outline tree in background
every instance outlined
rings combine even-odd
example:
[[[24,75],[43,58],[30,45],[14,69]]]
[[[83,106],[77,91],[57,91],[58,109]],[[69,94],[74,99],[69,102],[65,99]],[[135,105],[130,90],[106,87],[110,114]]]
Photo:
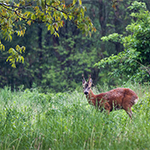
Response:
[[[126,28],[126,32],[123,34],[114,33],[107,36],[102,37],[103,42],[104,41],[112,41],[114,42],[119,41],[124,47],[124,51],[121,52],[117,55],[113,55],[109,57],[103,59],[99,62],[96,65],[100,67],[106,67],[107,65],[111,67],[109,71],[109,75],[125,81],[129,79],[140,82],[145,82],[149,81],[150,73],[150,39],[150,13],[147,9],[145,3],[134,1],[131,6],[128,7],[128,9],[131,13],[132,21]]]
[[[117,39],[110,42],[103,42],[101,39],[102,36],[108,35],[115,32],[123,35],[125,32],[125,28],[131,21],[130,11],[126,8],[131,5],[131,0],[123,1],[121,0],[117,1],[101,0],[103,1],[95,0],[83,0],[82,3],[86,8],[85,17],[86,15],[91,18],[92,22],[97,30],[94,34],[91,34],[91,38],[82,33],[74,22],[73,20],[63,19],[64,22],[63,27],[58,30],[59,37],[51,34],[51,30],[47,30],[47,28],[44,23],[36,21],[34,23],[28,24],[24,20],[16,22],[19,25],[24,22],[26,26],[26,31],[23,37],[19,37],[15,34],[12,35],[12,41],[8,42],[4,40],[2,40],[3,45],[5,45],[5,49],[9,49],[12,47],[16,47],[16,45],[24,45],[26,48],[26,52],[21,54],[24,59],[24,63],[16,63],[16,69],[12,68],[5,60],[6,60],[8,56],[7,51],[1,52],[0,73],[1,87],[8,85],[13,88],[17,88],[22,85],[27,88],[37,87],[45,92],[48,91],[65,91],[69,89],[74,89],[80,85],[81,85],[82,75],[83,72],[87,78],[89,74],[91,74],[95,85],[99,84],[108,83],[109,85],[113,85],[118,84],[118,77],[110,78],[107,71],[111,69],[111,65],[107,65],[103,68],[99,69],[93,65],[100,61],[100,60],[113,54],[116,55],[124,50],[123,44]],[[65,4],[67,6],[73,1],[67,0]],[[122,76],[125,80],[127,76]],[[90,31],[86,33],[90,35]],[[122,80],[119,81],[122,83]]]
[[[58,32],[59,28],[64,26],[64,19],[68,19],[76,24],[77,27],[82,30],[83,33],[91,35],[91,31],[96,31],[89,17],[85,16],[84,14],[87,8],[83,6],[81,0],[78,1],[78,6],[77,4],[77,0],[74,0],[68,4],[63,0],[62,1],[56,0],[24,0],[21,1],[17,0],[7,0],[4,2],[0,2],[0,13],[1,21],[0,19],[1,34],[1,38],[10,41],[12,40],[12,36],[13,34],[17,34],[19,36],[24,36],[26,28],[26,24],[31,25],[31,23],[44,23],[47,28],[50,32],[56,36],[59,36]],[[12,67],[16,67],[14,62],[24,62],[24,58],[20,55],[26,50],[24,46],[20,47],[19,45],[16,45],[16,48],[11,48],[7,51],[11,54],[10,55],[6,60],[11,62]],[[5,46],[0,42],[0,50],[5,50]]]

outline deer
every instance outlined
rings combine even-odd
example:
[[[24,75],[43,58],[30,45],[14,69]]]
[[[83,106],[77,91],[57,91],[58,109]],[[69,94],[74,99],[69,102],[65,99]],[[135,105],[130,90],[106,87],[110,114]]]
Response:
[[[83,74],[82,76],[83,76],[82,84],[83,86],[83,91],[86,96],[87,99],[89,104],[91,104],[99,109],[105,109],[108,113],[109,114],[112,110],[123,109],[124,109],[131,119],[132,119],[132,112],[131,107],[138,102],[138,97],[134,91],[128,88],[116,88],[111,90],[107,92],[101,93],[97,95],[94,94],[91,89],[92,83],[92,79],[90,74],[89,78],[87,83],[85,79]]]

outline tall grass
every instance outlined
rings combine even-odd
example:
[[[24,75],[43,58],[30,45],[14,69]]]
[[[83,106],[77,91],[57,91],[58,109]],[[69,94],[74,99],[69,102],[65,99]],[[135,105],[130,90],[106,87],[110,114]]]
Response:
[[[128,149],[149,149],[150,145],[150,109],[149,111],[150,103],[150,95],[149,86],[142,86],[138,84],[133,85],[127,84],[123,87],[129,87],[135,91],[140,98],[139,102],[134,106],[132,110],[134,114],[132,122],[124,110],[115,111],[111,112],[109,116],[104,112],[100,113],[94,107],[89,105],[83,93],[76,91],[69,93],[46,94],[40,93],[35,89],[16,92],[11,92],[10,88],[5,88],[0,90],[0,149],[3,150],[63,150],[79,149],[77,150],[88,149],[92,150],[97,149],[117,149],[121,150]],[[105,91],[108,87],[101,87],[99,91]],[[94,93],[98,93],[98,91],[95,87]]]

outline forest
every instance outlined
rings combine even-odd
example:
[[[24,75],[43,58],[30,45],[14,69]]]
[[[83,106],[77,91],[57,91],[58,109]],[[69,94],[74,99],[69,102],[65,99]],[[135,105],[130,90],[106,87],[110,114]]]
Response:
[[[19,19],[19,15],[14,18],[8,17],[12,12],[13,7],[5,5],[1,2],[0,4],[1,14],[1,29],[0,36],[1,41],[0,78],[0,87],[8,86],[12,89],[19,89],[19,87],[30,88],[37,87],[43,92],[63,92],[69,90],[73,90],[80,86],[81,86],[82,76],[83,73],[87,77],[91,74],[95,85],[97,84],[119,85],[130,80],[131,81],[141,83],[148,83],[150,72],[149,66],[150,62],[149,36],[150,28],[150,17],[149,19],[150,2],[147,1],[131,3],[134,1],[130,0],[125,1],[121,0],[116,1],[102,0],[92,0],[94,1],[83,0],[82,4],[86,10],[81,9],[79,13],[80,14],[84,13],[84,18],[75,18],[71,20],[63,18],[62,19],[63,28],[60,23],[55,29],[57,32],[53,33],[53,29],[45,23],[43,18],[39,21],[34,21],[37,20],[31,10],[26,10],[30,12],[24,12],[28,20]],[[80,19],[83,23],[82,19],[89,25],[88,29],[86,32],[84,24],[78,25],[74,23]],[[76,8],[70,10],[69,4],[73,1],[66,1],[67,11],[77,11]],[[16,0],[16,4],[21,7],[25,4],[22,2]],[[74,1],[74,2],[78,9],[78,1]],[[17,47],[19,49],[17,54],[15,55]],[[14,25],[8,23],[15,22]],[[16,58],[18,54],[20,59]],[[54,34],[58,33],[59,37]],[[53,23],[53,28],[54,26],[56,23]],[[91,28],[89,24],[93,25]],[[29,5],[35,5],[34,3]],[[88,17],[92,20],[87,19]],[[5,15],[7,10],[7,15]],[[84,20],[89,20],[89,22]],[[93,32],[89,30],[94,30]]]
[[[137,1],[133,0],[0,0],[0,130],[0,149],[5,150],[45,150],[92,149],[113,149],[117,150],[136,149],[149,149],[150,131],[150,66],[150,1],[144,0]],[[82,74],[87,80],[90,74],[93,81],[93,85],[92,89],[95,94],[108,91],[114,88],[119,87],[130,88],[138,95],[139,99],[137,104],[132,107],[133,116],[132,121],[124,110],[113,111],[108,115],[105,111],[101,112],[89,104],[83,92],[82,85]]]

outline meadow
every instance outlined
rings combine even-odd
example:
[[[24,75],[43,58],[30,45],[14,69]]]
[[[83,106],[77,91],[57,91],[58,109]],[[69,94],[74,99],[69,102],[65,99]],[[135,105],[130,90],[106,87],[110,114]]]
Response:
[[[94,150],[98,149],[113,150],[136,150],[149,149],[150,145],[150,90],[149,85],[144,85],[127,83],[122,87],[128,87],[135,91],[139,97],[138,103],[132,107],[133,115],[133,119],[131,120],[124,110],[119,110],[111,112],[108,116],[106,112],[100,112],[90,105],[88,103],[81,89],[76,90],[72,92],[58,93],[57,94],[51,93],[40,93],[36,88],[16,91],[13,92],[7,87],[0,89],[0,149],[3,150],[77,150]],[[110,89],[106,86],[98,86],[93,89],[94,93],[104,92]]]

